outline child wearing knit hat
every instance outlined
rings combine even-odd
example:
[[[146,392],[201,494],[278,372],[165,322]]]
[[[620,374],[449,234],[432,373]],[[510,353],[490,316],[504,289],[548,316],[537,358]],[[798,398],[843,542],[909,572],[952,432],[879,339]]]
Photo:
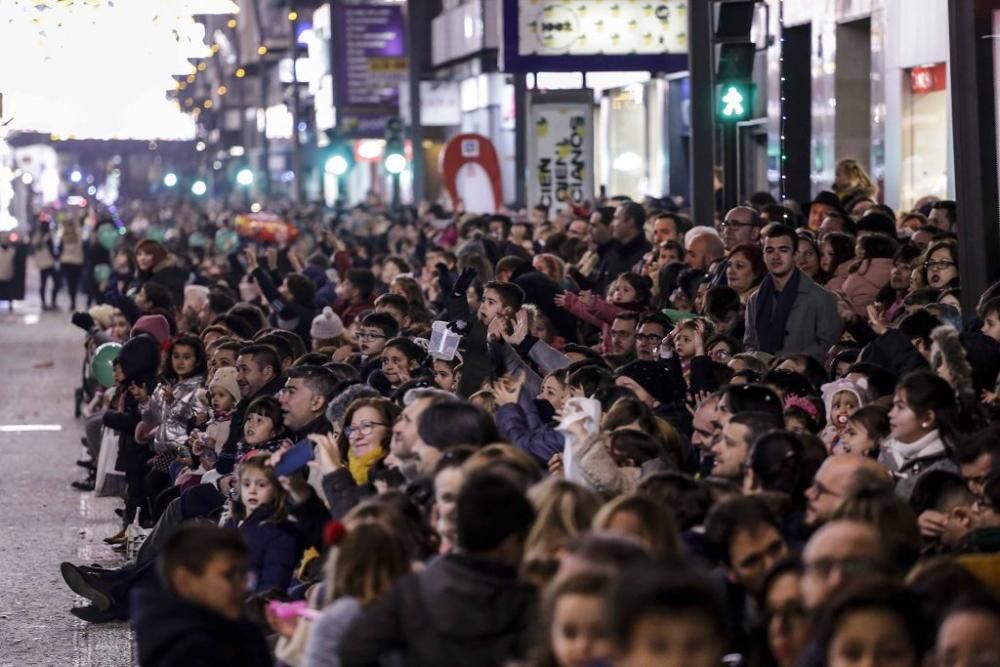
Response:
[[[333,311],[331,307],[327,306],[313,319],[310,330],[310,334],[314,351],[327,347],[338,347],[341,343],[340,339],[345,332],[345,327],[340,317]]]
[[[216,370],[209,383],[208,397],[211,405],[210,418],[203,433],[196,431],[192,432],[190,444],[194,455],[198,456],[203,449],[211,449],[217,451],[228,438],[230,430],[232,414],[236,405],[242,396],[237,381],[237,373],[235,367],[223,367]]]
[[[835,453],[843,432],[847,426],[851,414],[866,403],[867,393],[863,387],[845,378],[824,384],[821,389],[827,416],[828,424],[821,434],[823,440],[827,447],[829,452]]]

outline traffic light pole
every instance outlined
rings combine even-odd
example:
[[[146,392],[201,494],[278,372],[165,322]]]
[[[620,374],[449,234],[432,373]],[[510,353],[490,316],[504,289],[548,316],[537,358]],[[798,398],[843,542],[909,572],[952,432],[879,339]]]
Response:
[[[411,0],[407,2],[408,56],[408,67],[410,118],[409,136],[411,141],[412,157],[409,167],[412,174],[412,187],[413,205],[416,206],[427,197],[426,187],[421,110],[421,95],[420,86],[424,61],[424,55],[428,48],[429,22],[427,18],[426,0]],[[398,204],[399,176],[394,177],[395,196]]]
[[[997,137],[994,100],[993,15],[1000,7],[999,0],[949,0],[950,80],[954,154],[955,186],[959,225],[958,239],[962,310],[964,314],[973,314],[979,297],[998,276],[998,264],[990,259],[1000,246],[1000,216],[998,208]]]
[[[690,146],[691,202],[692,219],[695,225],[713,225],[715,213],[714,172],[714,96],[712,2],[697,1],[688,3],[688,27],[690,84],[691,142]]]
[[[739,128],[737,122],[726,122],[721,124],[721,130],[723,147],[723,213],[739,205],[740,176],[739,161]]]

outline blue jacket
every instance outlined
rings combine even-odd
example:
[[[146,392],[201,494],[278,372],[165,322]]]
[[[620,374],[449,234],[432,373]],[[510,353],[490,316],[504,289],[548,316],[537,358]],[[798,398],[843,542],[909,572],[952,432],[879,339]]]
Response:
[[[496,416],[497,426],[501,436],[507,439],[516,446],[547,463],[552,456],[563,452],[565,445],[565,438],[563,434],[542,422],[530,393],[522,389],[516,404],[507,404],[499,407]]]
[[[249,516],[238,528],[250,550],[250,569],[255,575],[254,591],[260,593],[275,588],[287,590],[291,583],[294,571],[302,556],[305,541],[301,531],[293,521],[287,519],[276,522],[268,521],[272,513],[271,508],[262,508]]]

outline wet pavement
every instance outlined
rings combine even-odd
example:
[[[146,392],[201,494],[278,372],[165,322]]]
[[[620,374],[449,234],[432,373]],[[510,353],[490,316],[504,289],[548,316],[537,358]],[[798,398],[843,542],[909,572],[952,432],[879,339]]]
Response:
[[[65,293],[60,298],[62,313],[40,313],[37,296],[30,291],[28,302],[17,302],[14,313],[6,313],[6,303],[0,304],[0,490],[0,667],[48,667],[56,665],[83,667],[126,667],[132,664],[132,642],[128,624],[89,625],[69,614],[69,609],[84,602],[64,585],[58,568],[61,561],[117,566],[123,559],[103,543],[102,539],[116,532],[119,520],[113,512],[122,502],[73,490],[69,483],[84,476],[74,462],[81,457],[82,420],[74,419],[74,389],[78,386],[83,352],[84,333],[70,323]],[[46,425],[59,431],[20,431],[25,425]],[[29,267],[29,290],[33,290],[33,270]]]

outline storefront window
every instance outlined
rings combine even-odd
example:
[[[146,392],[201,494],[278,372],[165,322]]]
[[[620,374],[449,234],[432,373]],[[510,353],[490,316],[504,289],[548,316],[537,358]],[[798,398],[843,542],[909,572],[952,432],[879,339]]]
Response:
[[[602,104],[607,130],[607,152],[603,163],[607,171],[607,192],[609,196],[626,195],[637,199],[648,193],[648,145],[643,84],[636,83],[625,87],[608,90]]]
[[[948,148],[950,139],[948,131],[948,101],[946,64],[940,63],[910,68],[903,101],[903,165],[901,203],[904,209],[912,208],[921,198],[928,196],[946,199],[948,192]]]

